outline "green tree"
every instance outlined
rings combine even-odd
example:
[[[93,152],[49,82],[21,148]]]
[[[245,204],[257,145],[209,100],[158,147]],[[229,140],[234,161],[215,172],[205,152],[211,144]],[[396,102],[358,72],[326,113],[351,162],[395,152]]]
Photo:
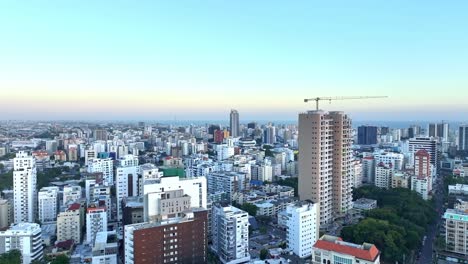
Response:
[[[21,264],[21,252],[18,250],[11,250],[11,251],[1,254],[0,255],[0,264]]]
[[[255,217],[257,213],[258,209],[259,208],[255,205],[250,203],[245,203],[239,208],[245,211],[250,215]]]
[[[60,255],[58,256],[51,262],[49,263],[52,264],[69,264],[70,262],[70,260],[68,256],[64,255]]]
[[[268,254],[268,250],[266,249],[261,249],[260,252],[260,260],[265,260],[267,258]]]

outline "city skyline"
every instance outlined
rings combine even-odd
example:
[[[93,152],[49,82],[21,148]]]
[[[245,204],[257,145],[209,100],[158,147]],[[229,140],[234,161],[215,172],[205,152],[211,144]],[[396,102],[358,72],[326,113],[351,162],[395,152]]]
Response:
[[[231,109],[238,109],[242,119],[263,119],[297,120],[297,113],[315,108],[313,104],[304,104],[302,99],[318,96],[356,96],[389,95],[386,99],[322,102],[323,110],[344,110],[355,120],[464,120],[468,113],[466,85],[468,28],[465,18],[466,3],[446,4],[426,1],[374,3],[314,3],[303,1],[288,4],[272,1],[204,2],[186,1],[183,5],[172,2],[140,2],[137,6],[130,2],[84,1],[77,3],[44,3],[0,3],[0,23],[5,41],[0,44],[0,113],[0,119],[49,120],[53,119],[110,120],[172,120],[175,116],[181,120],[225,119]]]

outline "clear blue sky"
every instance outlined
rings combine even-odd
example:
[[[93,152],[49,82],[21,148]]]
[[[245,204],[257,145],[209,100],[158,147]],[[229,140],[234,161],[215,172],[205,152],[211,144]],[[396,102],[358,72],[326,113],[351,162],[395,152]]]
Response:
[[[242,119],[296,119],[298,113],[314,106],[304,104],[301,99],[314,96],[389,95],[388,99],[337,102],[322,105],[329,110],[346,110],[357,120],[426,120],[435,119],[466,120],[468,115],[468,1],[288,1],[84,1],[63,1],[0,1],[0,119],[20,118],[25,119],[59,118],[102,119],[188,119],[226,119],[231,108],[239,109]]]

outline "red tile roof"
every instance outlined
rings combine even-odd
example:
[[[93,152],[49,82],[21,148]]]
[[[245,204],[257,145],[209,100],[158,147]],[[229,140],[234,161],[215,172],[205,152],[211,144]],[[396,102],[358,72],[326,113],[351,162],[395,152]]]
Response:
[[[374,245],[368,250],[358,248],[341,244],[336,244],[338,243],[323,240],[319,240],[315,243],[314,247],[319,249],[336,252],[353,256],[360,259],[371,261],[375,261],[380,252],[379,251]]]
[[[81,205],[78,203],[73,203],[75,204],[71,204],[68,209],[68,210],[72,211],[80,209]]]

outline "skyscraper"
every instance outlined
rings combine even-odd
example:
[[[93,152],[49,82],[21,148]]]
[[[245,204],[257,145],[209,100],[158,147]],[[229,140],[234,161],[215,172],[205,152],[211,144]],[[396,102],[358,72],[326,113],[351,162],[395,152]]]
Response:
[[[448,139],[449,128],[449,124],[444,122],[440,123],[430,123],[428,126],[428,136],[431,137],[435,137],[442,141],[446,142]]]
[[[317,110],[299,114],[299,196],[301,200],[310,200],[319,205],[320,224],[325,225],[329,224],[333,221],[333,217],[339,217],[348,211],[352,206],[352,180],[350,175],[351,163],[351,121],[345,113],[341,112],[326,112],[321,110]]]
[[[230,133],[232,137],[238,137],[239,135],[240,128],[239,127],[239,114],[237,110],[231,110],[230,117]]]
[[[459,127],[458,140],[458,150],[462,150],[464,151],[468,150],[468,125],[462,125]]]
[[[377,127],[375,126],[359,126],[358,129],[358,144],[361,145],[372,145],[377,144]]]
[[[24,222],[35,223],[35,210],[37,202],[37,191],[36,187],[37,183],[37,174],[35,160],[33,156],[28,155],[28,153],[23,151],[19,151],[14,159],[13,183],[14,195],[14,223],[20,223]]]

